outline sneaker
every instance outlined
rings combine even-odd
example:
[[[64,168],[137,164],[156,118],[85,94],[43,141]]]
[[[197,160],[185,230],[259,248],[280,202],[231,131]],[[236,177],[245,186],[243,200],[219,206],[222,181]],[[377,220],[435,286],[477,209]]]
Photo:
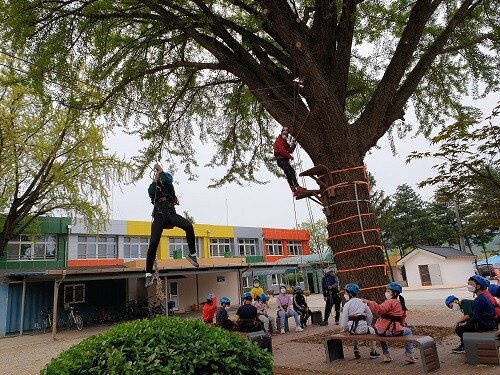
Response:
[[[283,327],[281,330],[281,334],[285,334],[285,330]]]
[[[451,351],[453,352],[451,353],[465,353],[465,350],[463,346],[459,346]]]
[[[414,357],[412,353],[406,353],[405,356],[405,361],[410,364],[416,363],[417,361],[415,357]]]
[[[390,354],[385,354],[383,360],[384,363],[387,363],[392,362],[392,358]]]
[[[302,332],[303,330],[303,328],[299,326],[297,326],[295,330],[297,332]]]
[[[153,280],[154,282],[153,276],[146,276],[145,285],[146,288],[150,287],[153,283]]]
[[[320,323],[320,326],[327,326],[328,325],[328,321],[324,321]]]
[[[380,357],[380,354],[375,351],[371,351],[373,352],[370,352],[370,359],[375,359]]]
[[[354,349],[354,355],[356,359],[362,358],[361,357],[361,355],[359,350],[356,346]]]
[[[197,258],[195,254],[189,254],[185,256],[185,260],[186,258],[193,266],[198,267],[199,267],[199,265],[197,261]]]

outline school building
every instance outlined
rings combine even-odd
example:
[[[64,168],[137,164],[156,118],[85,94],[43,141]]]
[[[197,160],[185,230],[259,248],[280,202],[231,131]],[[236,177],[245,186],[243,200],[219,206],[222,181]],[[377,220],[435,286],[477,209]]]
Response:
[[[36,323],[41,323],[40,310],[56,307],[58,317],[63,320],[67,315],[63,304],[70,304],[87,319],[97,314],[97,308],[104,305],[111,314],[121,314],[129,301],[155,300],[156,296],[155,285],[146,290],[144,276],[145,260],[148,248],[151,222],[147,221],[112,220],[104,231],[98,234],[88,233],[83,223],[72,224],[69,217],[47,217],[40,220],[39,234],[34,236],[22,235],[8,243],[0,260],[0,323],[0,336],[17,334],[32,330]],[[234,305],[238,305],[241,293],[251,286],[253,274],[249,270],[272,269],[280,259],[309,255],[309,231],[302,230],[194,224],[199,268],[192,267],[183,257],[188,253],[188,246],[183,231],[177,228],[164,230],[157,254],[157,265],[167,299],[162,302],[166,306],[167,301],[173,301],[178,312],[182,313],[196,308],[205,300],[208,293],[229,297]],[[280,282],[282,278],[262,278],[265,290],[278,287],[273,282]],[[290,270],[281,268],[279,272],[285,273]]]

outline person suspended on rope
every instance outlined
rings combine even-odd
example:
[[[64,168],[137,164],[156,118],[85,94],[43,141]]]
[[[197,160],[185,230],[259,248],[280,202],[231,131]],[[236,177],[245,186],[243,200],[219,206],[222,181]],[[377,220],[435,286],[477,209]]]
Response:
[[[149,196],[154,207],[152,215],[153,219],[151,227],[151,236],[146,261],[146,279],[145,286],[148,287],[153,284],[153,267],[156,256],[157,250],[163,230],[175,227],[183,229],[186,233],[186,239],[188,244],[189,252],[185,257],[193,266],[199,267],[196,256],[195,237],[193,225],[183,217],[177,214],[175,210],[175,205],[179,203],[175,193],[173,182],[173,177],[168,173],[164,172],[162,168],[159,164],[155,164],[154,169],[155,172],[153,180],[148,189]]]
[[[280,134],[276,139],[274,143],[274,154],[277,161],[278,166],[283,170],[285,174],[290,187],[295,197],[301,192],[307,190],[300,186],[299,186],[294,168],[290,164],[290,160],[293,160],[293,156],[292,154],[295,149],[296,145],[295,139],[290,143],[292,144],[288,143],[289,134],[289,130],[287,127],[283,127]]]

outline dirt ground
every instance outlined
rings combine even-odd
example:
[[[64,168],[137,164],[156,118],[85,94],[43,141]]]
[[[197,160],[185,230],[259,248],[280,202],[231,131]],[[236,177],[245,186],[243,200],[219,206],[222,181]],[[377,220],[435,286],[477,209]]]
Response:
[[[381,359],[369,360],[369,348],[365,346],[360,347],[362,358],[356,361],[348,344],[344,347],[346,359],[326,364],[324,347],[321,342],[326,332],[339,329],[331,323],[327,326],[310,325],[302,332],[295,332],[293,319],[290,319],[290,332],[283,335],[273,336],[273,350],[275,374],[311,375],[316,374],[357,374],[398,375],[411,371],[412,375],[422,373],[420,363],[408,365],[403,361],[404,349],[391,347],[391,353],[394,359],[393,363],[385,364]],[[104,331],[109,328],[105,326],[85,327],[83,331],[62,331],[57,335],[57,339],[53,340],[50,334],[20,336],[0,339],[0,375],[28,375],[37,374],[52,358],[88,336]],[[473,374],[498,375],[500,371],[500,366],[471,365],[465,364],[465,354],[452,354],[451,349],[457,346],[458,339],[453,333],[453,325],[458,316],[450,310],[413,307],[408,320],[409,326],[425,327],[426,332],[432,332],[432,326],[437,327],[433,335],[437,339],[441,368],[433,373],[440,374],[467,375]]]

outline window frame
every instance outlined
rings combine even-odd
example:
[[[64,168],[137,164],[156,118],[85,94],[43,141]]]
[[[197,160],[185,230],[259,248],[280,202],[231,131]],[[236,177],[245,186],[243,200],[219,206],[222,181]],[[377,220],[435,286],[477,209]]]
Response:
[[[64,286],[63,304],[74,304],[85,303],[86,299],[85,288],[85,284],[68,284]],[[81,295],[82,293],[82,299],[80,300],[76,300],[75,298],[76,294],[75,292],[77,288],[81,288],[82,290]],[[72,299],[71,301],[67,301],[67,294],[69,289],[71,289]]]
[[[303,255],[302,241],[287,241],[287,245],[288,255],[298,256]],[[297,252],[292,252],[292,248],[293,249],[297,248]]]
[[[42,234],[34,236],[29,236],[25,234],[21,234],[7,243],[5,254],[7,261],[40,261],[55,260],[57,259],[58,241],[58,234]],[[37,247],[39,248],[43,245],[43,257],[37,256]],[[53,246],[53,254],[47,256],[49,246]],[[11,255],[16,252],[16,257]],[[26,254],[29,249],[29,255]],[[54,240],[47,240],[51,238]],[[16,251],[12,249],[17,248]],[[21,256],[22,251],[23,255]]]
[[[150,237],[148,236],[123,236],[123,259],[145,259],[147,256],[147,252],[149,247]],[[132,247],[137,246],[137,257],[133,257],[132,254],[133,254]],[[138,240],[138,243],[131,242],[131,240]]]
[[[238,239],[238,252],[239,256],[256,256],[257,254],[257,240],[252,238],[242,238]],[[251,250],[248,253],[247,250],[250,246],[251,249],[253,246],[253,254]]]
[[[282,256],[283,254],[283,245],[281,240],[266,240],[266,254],[272,256]],[[278,248],[278,252],[276,254],[274,250],[275,246],[276,247]]]
[[[210,238],[209,243],[210,258],[223,258],[225,252],[231,252],[231,239],[229,238]],[[216,247],[218,251],[217,252],[218,255],[214,255],[214,251],[215,247]],[[220,249],[221,249],[222,247],[222,255]]]
[[[111,236],[105,235],[101,236],[83,235],[78,235],[77,240],[77,259],[118,259],[118,241],[116,236]],[[112,245],[113,255],[109,257],[110,251],[110,245]],[[85,248],[85,254],[86,255],[82,256],[82,248]],[[89,249],[94,248],[94,251],[90,253],[91,257],[89,254]],[[81,241],[82,238],[85,238],[85,242]],[[104,253],[104,256],[100,255]]]

